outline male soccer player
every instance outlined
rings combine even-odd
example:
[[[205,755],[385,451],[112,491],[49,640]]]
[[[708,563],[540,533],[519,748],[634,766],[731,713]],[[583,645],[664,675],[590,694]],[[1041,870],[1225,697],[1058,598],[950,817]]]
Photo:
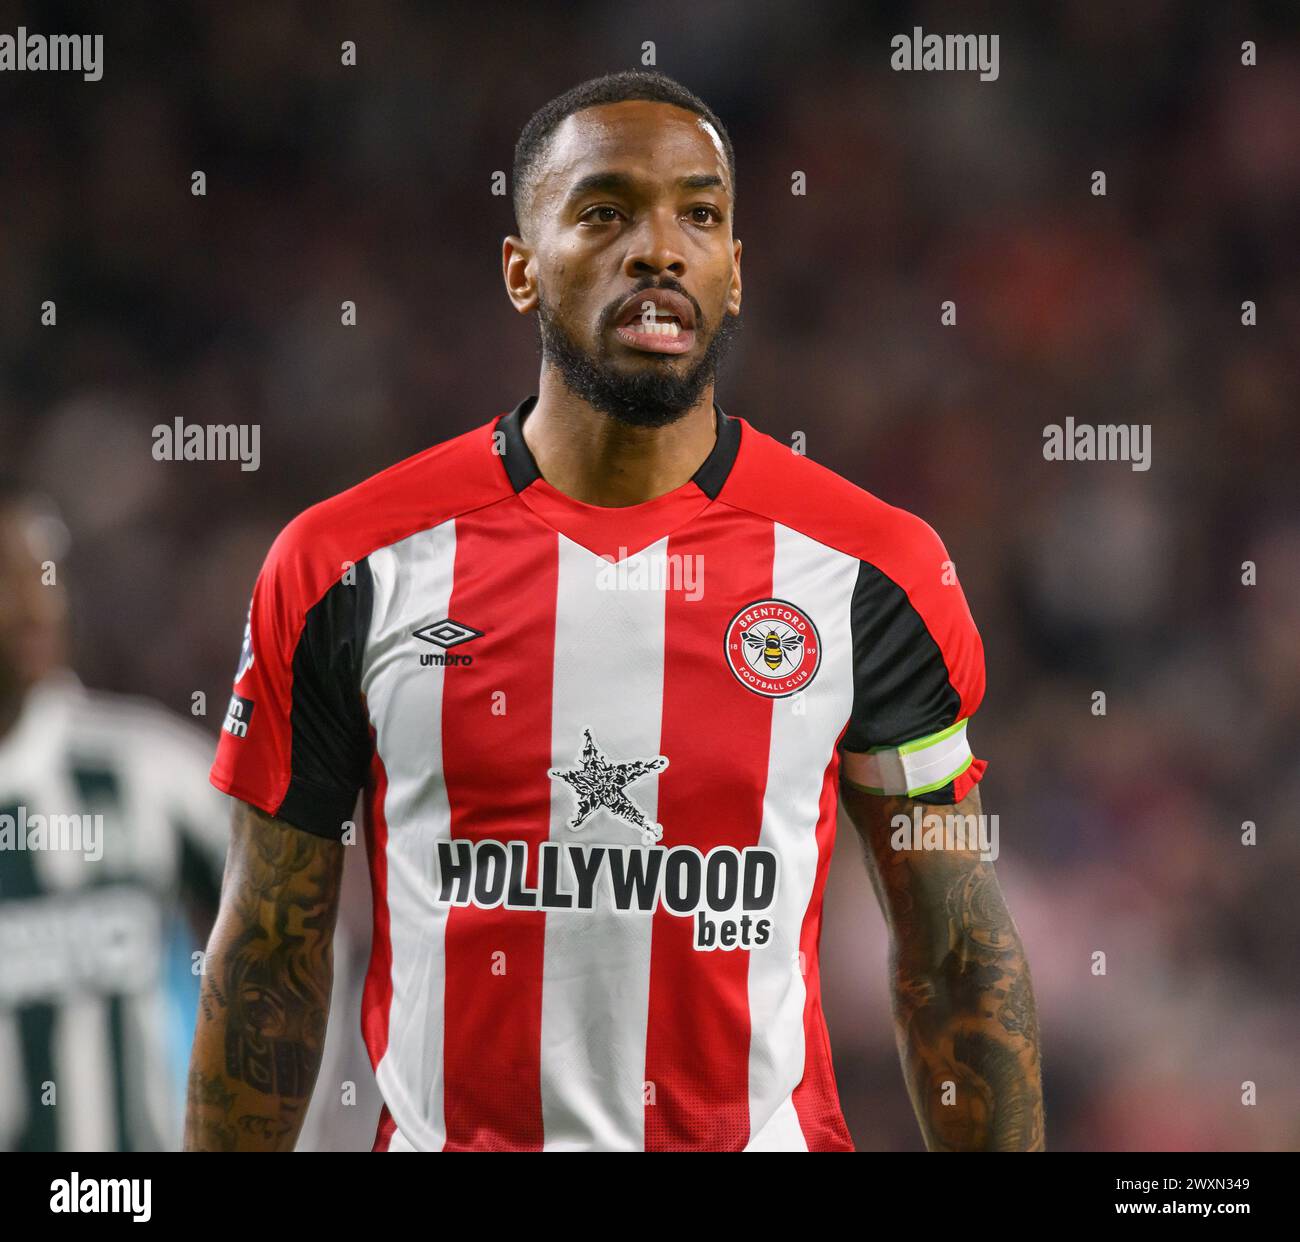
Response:
[[[174,1150],[181,1142],[183,1043],[194,999],[190,955],[215,915],[227,836],[223,800],[204,783],[211,746],[200,730],[145,700],[87,689],[66,662],[67,607],[63,580],[66,531],[46,500],[14,480],[0,480],[0,1150],[79,1151]]]
[[[66,530],[49,500],[17,479],[0,478],[0,1150],[82,1151],[175,1150],[182,1141],[184,1059],[198,994],[191,953],[206,939],[216,915],[228,834],[226,801],[204,780],[211,761],[210,741],[192,724],[143,699],[86,688],[67,662]],[[337,1107],[339,1078],[355,1078],[344,1019],[337,1018],[323,1076],[298,1147],[331,1148],[358,1141],[349,1109]],[[362,938],[346,930],[339,940],[345,971]],[[336,1007],[350,1001],[350,972],[336,991]],[[363,1101],[370,1083],[356,1083]]]
[[[915,810],[977,816],[984,761],[972,758],[966,727],[984,692],[983,648],[942,543],[930,527],[797,454],[713,403],[716,368],[741,311],[740,242],[734,239],[735,159],[724,126],[698,98],[661,74],[619,73],[581,85],[546,105],[525,127],[516,150],[513,191],[519,233],[503,243],[503,278],[516,310],[538,315],[544,354],[538,392],[484,426],[409,459],[298,516],[276,540],[259,578],[213,781],[238,799],[222,909],[212,939],[191,1071],[187,1145],[291,1148],[320,1054],[340,866],[358,791],[364,791],[375,935],[361,1022],[384,1100],[375,1150],[852,1150],[837,1098],[819,988],[820,910],[836,822],[837,784],[868,847],[893,940],[897,1036],[925,1143],[933,1149],[1040,1149],[1044,1143],[1036,1025],[1027,962],[989,864],[972,851],[891,849],[891,817]]]

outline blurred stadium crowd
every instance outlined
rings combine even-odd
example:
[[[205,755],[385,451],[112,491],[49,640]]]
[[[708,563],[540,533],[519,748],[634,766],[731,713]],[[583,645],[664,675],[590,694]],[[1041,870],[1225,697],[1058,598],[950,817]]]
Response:
[[[745,327],[719,381],[717,403],[783,440],[803,431],[809,454],[936,527],[955,559],[986,647],[989,692],[971,730],[976,754],[990,761],[983,805],[1000,816],[1000,878],[1028,949],[1042,1026],[1049,1146],[1055,1149],[1293,1149],[1299,1146],[1300,956],[1300,508],[1295,499],[1300,323],[1300,51],[1294,7],[1063,3],[1009,17],[995,8],[853,3],[520,6],[331,3],[0,6],[0,26],[105,33],[104,78],[6,73],[0,83],[0,461],[54,496],[71,528],[76,669],[89,685],[151,696],[184,715],[201,689],[215,740],[257,567],[279,527],[302,508],[421,448],[486,421],[536,389],[536,326],[514,315],[500,285],[500,239],[514,229],[509,197],[490,193],[530,112],[575,81],[641,63],[643,40],[655,40],[659,67],[704,97],[730,128],[739,164],[736,234],[744,241]],[[845,1111],[859,1148],[919,1149],[890,1027],[885,933],[850,826],[842,824],[823,937],[824,996]],[[1000,34],[1000,75],[890,72],[889,38],[912,29]],[[260,423],[262,467],[153,460],[151,430],[180,416],[190,423]],[[1150,424],[1153,466],[1043,460],[1043,429],[1072,415],[1078,422]],[[340,65],[342,40],[358,42],[357,67]],[[1242,66],[1241,40],[1257,40],[1257,66]],[[357,303],[357,327],[339,324],[344,299]],[[1259,845],[1241,845],[1242,822],[1258,824]],[[939,303],[951,299],[958,324],[941,326]],[[1242,585],[1242,562],[1258,565],[1258,586]],[[790,194],[793,171],[807,173],[807,195]],[[57,327],[39,322],[44,301],[57,304]],[[1256,302],[1258,324],[1242,325],[1242,301]]]

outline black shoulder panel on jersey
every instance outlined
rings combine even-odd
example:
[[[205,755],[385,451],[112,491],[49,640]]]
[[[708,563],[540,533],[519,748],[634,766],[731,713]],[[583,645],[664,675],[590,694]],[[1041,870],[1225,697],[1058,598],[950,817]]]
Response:
[[[711,499],[716,499],[734,464],[739,448],[741,434],[739,421],[728,416],[715,404],[717,434],[714,447],[691,479]]]
[[[361,692],[361,665],[373,607],[373,580],[367,559],[355,564],[355,584],[337,581],[306,615],[293,660],[291,723],[291,779],[276,817],[316,835],[338,840],[342,835],[342,824],[352,817],[358,793],[366,781],[371,751],[369,727]]]
[[[961,698],[951,683],[943,654],[903,588],[866,561],[860,563],[851,606],[854,685],[852,716],[841,746],[847,751],[864,752],[879,747],[894,747],[939,731],[956,722]],[[953,786],[951,782],[945,787],[917,797],[917,801],[943,805],[952,802]]]

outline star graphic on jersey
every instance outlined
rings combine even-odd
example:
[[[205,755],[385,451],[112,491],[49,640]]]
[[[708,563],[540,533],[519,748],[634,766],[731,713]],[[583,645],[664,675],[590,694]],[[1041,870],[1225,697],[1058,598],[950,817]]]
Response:
[[[640,830],[643,844],[648,845],[658,842],[663,836],[662,827],[649,821],[642,810],[631,801],[624,791],[628,785],[650,772],[662,770],[668,765],[668,759],[662,755],[649,759],[611,765],[595,745],[589,728],[584,733],[584,743],[578,766],[568,770],[550,769],[549,776],[569,784],[578,796],[578,809],[568,824],[570,831],[578,831],[593,813],[603,807]]]

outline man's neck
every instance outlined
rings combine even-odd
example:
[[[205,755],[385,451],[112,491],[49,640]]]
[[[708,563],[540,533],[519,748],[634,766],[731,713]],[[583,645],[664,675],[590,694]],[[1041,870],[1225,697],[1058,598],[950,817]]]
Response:
[[[688,482],[707,458],[716,441],[712,383],[689,413],[670,425],[654,429],[629,426],[597,410],[573,394],[547,367],[543,369],[537,402],[523,423],[523,437],[545,481],[574,500],[605,507],[623,507],[638,504],[668,493]]]

